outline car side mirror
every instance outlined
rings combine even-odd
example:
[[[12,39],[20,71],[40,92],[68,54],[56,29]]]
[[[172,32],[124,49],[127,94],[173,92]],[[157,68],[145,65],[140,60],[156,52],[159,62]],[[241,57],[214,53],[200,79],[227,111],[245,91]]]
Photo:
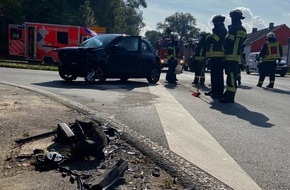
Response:
[[[111,51],[113,53],[117,52],[120,48],[121,47],[117,44],[116,44],[112,46]]]

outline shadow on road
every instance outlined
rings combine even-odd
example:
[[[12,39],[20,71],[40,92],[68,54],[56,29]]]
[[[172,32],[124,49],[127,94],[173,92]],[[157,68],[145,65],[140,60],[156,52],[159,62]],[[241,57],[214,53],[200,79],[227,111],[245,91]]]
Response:
[[[236,103],[230,104],[222,104],[218,102],[212,102],[211,104],[211,108],[219,111],[223,113],[228,115],[232,115],[237,116],[237,117],[246,121],[247,121],[254,126],[266,128],[270,128],[275,125],[268,123],[269,119],[268,117],[260,113],[249,110],[245,107],[240,104]]]
[[[150,86],[159,85],[157,84],[150,84],[146,82],[136,81],[130,81],[130,80],[125,82],[118,80],[106,81],[105,83],[101,84],[92,83],[88,83],[84,81],[75,81],[69,82],[61,80],[54,80],[56,81],[51,81],[39,83],[31,83],[31,84],[44,87],[56,88],[67,89],[86,89],[107,90],[121,90],[130,91],[136,88],[140,88]]]
[[[241,84],[239,87],[238,85],[238,89],[250,90],[254,88],[252,87]]]
[[[275,87],[273,88],[264,88],[264,90],[269,91],[271,91],[277,93],[283,94],[290,95],[290,91],[288,91],[277,89]]]

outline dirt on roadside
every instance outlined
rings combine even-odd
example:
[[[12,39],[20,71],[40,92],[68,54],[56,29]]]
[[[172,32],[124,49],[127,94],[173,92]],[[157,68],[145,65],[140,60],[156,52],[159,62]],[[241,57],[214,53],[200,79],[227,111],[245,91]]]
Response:
[[[7,85],[0,84],[0,173],[0,190],[34,190],[77,189],[77,183],[72,181],[70,177],[65,175],[54,169],[43,171],[35,171],[35,159],[31,158],[18,158],[19,153],[23,147],[16,145],[15,140],[21,138],[27,137],[51,131],[56,129],[57,124],[63,122],[68,124],[75,122],[76,119],[89,122],[90,118],[44,96],[34,92]],[[120,189],[124,190],[129,189],[184,189],[174,177],[164,171],[139,151],[123,140],[120,139],[114,142],[114,146],[119,149],[108,156],[101,162],[96,158],[81,160],[66,166],[70,169],[81,174],[85,172],[90,172],[92,179],[98,177],[105,171],[111,168],[118,160],[122,159],[128,162],[128,170],[126,170],[116,189]]]

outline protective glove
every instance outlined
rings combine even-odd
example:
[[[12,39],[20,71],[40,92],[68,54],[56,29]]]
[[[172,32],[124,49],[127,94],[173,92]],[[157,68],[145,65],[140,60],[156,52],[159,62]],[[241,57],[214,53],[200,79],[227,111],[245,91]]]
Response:
[[[243,64],[239,64],[239,67],[241,71],[244,71],[244,65]]]

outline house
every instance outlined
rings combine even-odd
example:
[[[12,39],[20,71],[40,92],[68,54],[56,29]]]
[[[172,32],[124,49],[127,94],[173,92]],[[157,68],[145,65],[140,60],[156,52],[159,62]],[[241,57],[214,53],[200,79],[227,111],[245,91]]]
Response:
[[[274,27],[274,23],[269,23],[269,27],[264,29],[258,30],[257,28],[253,28],[251,33],[247,34],[247,39],[245,42],[245,46],[244,51],[246,59],[250,53],[253,52],[259,52],[262,46],[267,40],[267,35],[270,31],[271,32],[275,33],[277,39],[280,43],[282,47],[283,51],[283,57],[286,61],[288,53],[288,38],[290,38],[290,29],[287,25],[283,24]]]

